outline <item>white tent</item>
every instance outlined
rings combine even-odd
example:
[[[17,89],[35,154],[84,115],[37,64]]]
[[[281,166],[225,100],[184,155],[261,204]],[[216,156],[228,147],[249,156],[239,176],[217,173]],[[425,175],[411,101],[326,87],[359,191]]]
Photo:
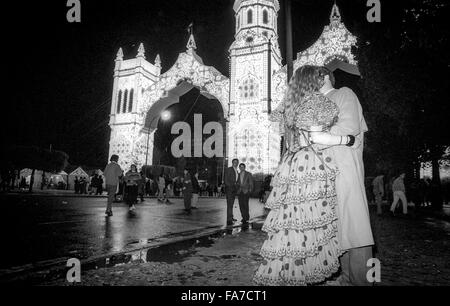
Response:
[[[83,177],[89,181],[89,175],[80,167],[79,167],[69,174],[68,182],[69,184],[69,189],[73,190],[75,189],[75,185],[74,183],[77,176],[79,180],[82,176]]]
[[[79,167],[73,171],[69,176],[85,177],[89,177],[89,175],[80,167]]]
[[[44,173],[43,171],[39,170],[35,170],[34,177],[34,181],[33,188],[40,188],[42,181],[42,176]],[[22,177],[26,177],[25,178],[27,185],[29,185],[31,180],[32,169],[25,168],[20,171],[20,180]],[[46,172],[45,171],[45,176],[47,180],[48,180],[51,174]]]
[[[58,173],[51,174],[49,181],[50,182],[56,186],[57,186],[61,183],[64,185],[66,185],[68,180],[68,174],[64,171],[62,171]]]

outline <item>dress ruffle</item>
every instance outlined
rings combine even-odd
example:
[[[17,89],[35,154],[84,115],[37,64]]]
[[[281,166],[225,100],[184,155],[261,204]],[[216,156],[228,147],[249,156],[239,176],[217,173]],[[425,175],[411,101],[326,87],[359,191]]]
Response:
[[[263,226],[262,230],[268,233],[268,239],[264,242],[260,254],[265,259],[255,274],[254,282],[261,285],[303,285],[321,282],[325,280],[337,271],[339,267],[339,256],[343,253],[339,246],[337,235],[337,218],[336,209],[337,203],[335,185],[335,181],[338,171],[331,157],[322,152],[317,155],[308,148],[295,153],[286,153],[272,181],[273,188],[266,202],[266,206],[270,211]]]
[[[263,230],[267,232],[272,232],[287,229],[304,231],[319,228],[329,224],[338,219],[334,208],[337,206],[337,202],[336,197],[329,197],[327,200],[310,202],[295,202],[287,201],[288,204],[283,204],[279,201],[277,205],[265,205],[269,208],[272,208],[266,218],[266,221],[263,226]]]
[[[341,255],[336,254],[331,261],[324,260],[322,263],[320,257],[310,257],[303,261],[291,258],[278,259],[273,261],[267,261],[267,265],[262,264],[258,270],[253,280],[257,285],[274,286],[305,286],[309,284],[318,283],[322,282],[329,277],[338,271],[340,265],[337,257]],[[316,267],[313,269],[307,268],[309,267]],[[274,271],[279,271],[278,273],[274,273]]]
[[[261,250],[261,254],[264,258],[271,259],[276,259],[282,257],[287,257],[301,259],[318,255],[322,252],[327,252],[330,256],[337,251],[333,248],[338,246],[337,241],[333,239],[336,235],[337,228],[335,223],[333,223],[318,230],[307,231],[289,230],[280,231],[273,233],[269,233],[269,238],[264,243]]]

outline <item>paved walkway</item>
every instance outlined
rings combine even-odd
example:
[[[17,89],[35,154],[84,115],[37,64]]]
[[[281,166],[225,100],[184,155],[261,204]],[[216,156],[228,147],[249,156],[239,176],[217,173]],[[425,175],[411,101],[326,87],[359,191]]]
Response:
[[[178,285],[193,286],[197,285],[232,286],[245,286],[252,285],[251,280],[254,272],[260,263],[259,250],[266,236],[264,232],[251,229],[234,234],[218,238],[212,238],[205,242],[179,248],[175,247],[162,250],[160,254],[154,253],[150,262],[136,262],[114,267],[82,272],[82,286],[103,285],[109,286],[126,285],[141,285],[145,286]],[[420,215],[412,216],[408,218],[395,218],[385,214],[381,218],[372,213],[372,225],[377,243],[377,251],[376,256],[381,262],[381,282],[375,285],[388,286],[405,285],[409,286],[420,285],[450,285],[450,223],[440,220]],[[69,285],[63,280],[55,280],[42,285]]]
[[[58,262],[70,258],[87,259],[92,257],[134,249],[153,243],[161,238],[174,239],[189,232],[222,228],[226,223],[226,199],[208,198],[200,198],[197,210],[192,210],[192,215],[185,215],[182,199],[173,199],[173,205],[162,204],[153,199],[148,199],[137,205],[134,213],[128,212],[128,206],[123,203],[115,203],[113,210],[115,215],[110,218],[105,218],[106,199],[102,198],[33,196],[19,195],[0,196],[1,203],[9,203],[2,206],[2,216],[3,220],[0,224],[0,231],[7,234],[2,243],[8,248],[0,254],[0,273],[9,271],[13,267],[20,267],[30,265],[35,266],[43,262]],[[263,205],[256,200],[250,200],[250,206],[251,218],[261,216],[264,212]],[[235,219],[241,220],[237,199],[234,208]]]

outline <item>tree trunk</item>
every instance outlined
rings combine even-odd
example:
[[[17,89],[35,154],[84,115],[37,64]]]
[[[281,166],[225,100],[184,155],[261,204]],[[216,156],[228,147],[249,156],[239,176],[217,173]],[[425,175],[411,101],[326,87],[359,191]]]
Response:
[[[414,165],[415,171],[414,176],[415,174],[415,179],[418,183],[420,181],[420,177],[421,163],[417,161],[416,161]]]
[[[45,171],[42,172],[41,185],[41,190],[45,189],[44,188],[45,180]]]
[[[439,210],[443,208],[443,203],[441,185],[439,161],[438,155],[436,154],[432,154],[432,181],[431,185],[432,185],[431,191],[432,193],[431,198],[432,198],[431,202],[433,209]]]
[[[10,189],[13,190],[16,188],[16,184],[15,184],[17,176],[16,174],[16,170],[14,170],[16,169],[12,170],[11,182],[9,182],[10,186]]]
[[[30,179],[29,193],[32,193],[34,182],[35,169],[32,169],[32,171]]]

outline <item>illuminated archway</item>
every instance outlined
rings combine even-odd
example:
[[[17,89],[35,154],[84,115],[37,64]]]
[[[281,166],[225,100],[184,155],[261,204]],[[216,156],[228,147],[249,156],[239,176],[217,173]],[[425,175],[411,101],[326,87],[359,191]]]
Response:
[[[144,102],[141,106],[140,112],[144,118],[144,126],[140,143],[144,143],[145,153],[141,158],[144,164],[151,163],[153,156],[154,136],[158,123],[162,111],[172,105],[179,102],[179,98],[195,87],[199,89],[201,94],[206,97],[213,100],[218,100],[222,107],[224,118],[228,119],[229,83],[229,79],[223,75],[213,67],[204,65],[203,61],[195,52],[195,42],[191,34],[187,52],[181,53],[172,68],[160,76],[159,81],[148,87],[143,94]],[[226,134],[227,126],[224,130]]]

